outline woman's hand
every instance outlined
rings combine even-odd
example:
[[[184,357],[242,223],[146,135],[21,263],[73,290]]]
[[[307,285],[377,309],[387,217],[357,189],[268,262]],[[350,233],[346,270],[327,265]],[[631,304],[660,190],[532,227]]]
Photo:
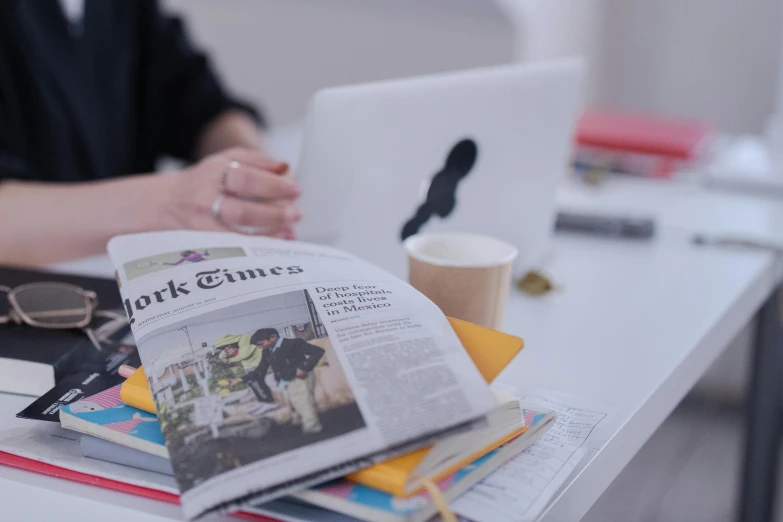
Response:
[[[288,165],[268,158],[251,149],[230,149],[206,158],[191,168],[167,174],[143,174],[115,179],[69,184],[26,182],[7,180],[0,182],[0,222],[4,223],[0,237],[0,263],[28,266],[38,266],[80,258],[105,252],[106,242],[115,235],[163,230],[184,229],[255,233],[290,239],[294,237],[293,226],[302,216],[295,202],[301,191],[287,173]]]
[[[161,195],[165,222],[173,228],[220,231],[227,230],[265,235],[289,239],[294,239],[293,225],[301,219],[302,213],[294,201],[300,196],[300,189],[287,173],[289,165],[269,158],[254,150],[234,148],[209,156],[190,168],[164,175],[166,187]]]

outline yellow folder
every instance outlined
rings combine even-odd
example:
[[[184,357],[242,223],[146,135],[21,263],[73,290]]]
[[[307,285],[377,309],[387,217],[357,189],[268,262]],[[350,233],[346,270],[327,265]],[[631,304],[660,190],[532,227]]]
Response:
[[[156,412],[153,397],[149,389],[143,367],[140,367],[129,377],[123,382],[120,391],[120,399],[127,405],[155,414]]]
[[[486,381],[490,384],[522,349],[525,344],[521,338],[464,321],[448,317],[449,322],[472,360]]]

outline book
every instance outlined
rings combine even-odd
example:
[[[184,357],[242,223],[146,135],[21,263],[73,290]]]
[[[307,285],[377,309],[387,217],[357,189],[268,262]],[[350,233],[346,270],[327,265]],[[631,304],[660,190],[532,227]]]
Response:
[[[0,465],[7,466],[72,482],[172,504],[180,504],[179,492],[175,479],[167,475],[104,461],[83,456],[79,443],[80,434],[63,429],[55,423],[44,422],[21,428],[0,431]],[[236,512],[231,514],[241,519],[261,522],[281,522],[281,517],[258,513]],[[81,519],[90,520],[89,514],[84,514]],[[315,516],[315,520],[324,520]]]
[[[714,133],[711,127],[701,123],[646,114],[637,114],[615,111],[591,109],[585,111],[578,121],[576,135],[578,145],[591,148],[620,151],[685,160],[693,160],[705,152]]]
[[[429,519],[439,511],[428,493],[424,492],[408,497],[399,497],[377,489],[345,479],[341,479],[307,490],[292,494],[291,498],[364,520],[376,522],[423,522]],[[522,435],[493,450],[437,481],[438,488],[447,502],[451,502],[464,492],[538,440],[551,425],[554,418],[551,412],[544,412],[523,407],[521,411],[528,423],[529,429]]]
[[[676,171],[692,165],[704,159],[713,148],[715,134],[709,126],[695,122],[649,115],[592,109],[585,112],[578,122],[573,162],[577,170],[587,172],[594,171],[660,178],[670,177]]]
[[[83,456],[92,458],[172,476],[174,473],[169,460],[161,457],[128,447],[100,438],[85,434],[80,436],[80,445]]]
[[[413,496],[402,497],[345,479],[340,479],[307,490],[295,493],[285,499],[263,504],[249,510],[269,514],[272,506],[291,506],[292,501],[302,502],[364,520],[384,522],[418,522],[427,520],[438,511],[428,493],[419,493]],[[488,452],[482,456],[451,471],[448,475],[437,481],[437,486],[441,490],[446,501],[450,502],[539,439],[553,423],[554,415],[550,412],[521,405],[517,410],[527,428],[523,434]],[[81,445],[83,455],[168,475],[173,473],[168,460],[123,447],[113,442],[82,435]],[[87,450],[94,443],[96,455]],[[511,397],[502,394],[507,402]]]
[[[9,323],[0,326],[0,392],[36,396],[41,396],[54,387],[56,383],[68,376],[85,371],[81,366],[89,350],[94,350],[89,342],[85,343],[85,335],[77,330],[55,330],[32,327],[28,325]],[[106,309],[120,308],[121,304],[115,281],[108,279],[69,276],[45,272],[4,267],[0,267],[0,283],[12,288],[26,283],[56,281],[74,284],[82,288],[95,291],[98,295],[100,306]],[[0,303],[0,315],[6,315],[7,303]],[[7,299],[4,293],[0,299]]]
[[[422,478],[436,482],[521,435],[529,429],[530,423],[526,421],[519,400],[503,393],[498,390],[494,390],[501,404],[487,415],[487,426],[445,439],[428,448],[382,462],[347,475],[345,479],[403,498],[421,492],[423,488]]]
[[[286,497],[287,498],[271,501],[260,505],[248,507],[246,512],[252,514],[267,516],[287,522],[308,522],[312,521],[325,522],[361,522],[357,518],[348,516],[338,512],[322,508]]]
[[[579,145],[574,148],[573,159],[573,167],[578,172],[587,173],[595,171],[616,174],[658,178],[668,178],[676,171],[686,167],[689,163],[681,159],[658,155],[625,151],[608,148],[589,147]]]
[[[521,338],[448,316],[448,321],[476,367],[487,382],[492,382],[523,347],[524,343]],[[125,404],[151,413],[156,413],[153,396],[149,388],[143,366],[141,366],[127,379],[121,385],[120,398]],[[491,346],[491,351],[485,348]]]
[[[80,340],[70,332],[64,336],[58,332],[47,331],[41,332],[31,332],[32,329],[23,325],[4,325],[0,350],[0,392],[36,396],[44,394],[56,384],[58,375],[62,375],[73,359]]]
[[[93,436],[153,455],[165,459],[169,457],[157,417],[153,414],[124,404],[120,398],[120,384],[109,389],[76,402],[62,407],[60,411],[60,421],[63,428]]]

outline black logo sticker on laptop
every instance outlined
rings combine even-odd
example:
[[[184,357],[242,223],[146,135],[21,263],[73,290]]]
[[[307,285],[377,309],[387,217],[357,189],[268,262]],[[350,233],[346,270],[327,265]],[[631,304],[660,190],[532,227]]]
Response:
[[[403,240],[419,232],[422,226],[426,224],[432,216],[436,215],[443,219],[450,215],[456,206],[456,192],[459,182],[469,174],[473,167],[477,158],[478,148],[475,142],[470,139],[464,139],[457,143],[448,154],[444,167],[433,176],[424,202],[418,208],[413,216],[406,222],[401,231],[401,239]]]

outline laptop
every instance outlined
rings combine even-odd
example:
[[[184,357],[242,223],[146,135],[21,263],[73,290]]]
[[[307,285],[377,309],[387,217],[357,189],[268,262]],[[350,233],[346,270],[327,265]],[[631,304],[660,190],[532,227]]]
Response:
[[[582,88],[583,67],[580,61],[569,61],[503,66],[325,89],[316,93],[309,103],[297,176],[303,191],[301,202],[305,215],[297,230],[300,239],[334,245],[405,278],[407,263],[401,241],[415,233],[452,231],[489,234],[512,243],[519,248],[518,268],[539,264],[547,250],[554,223],[554,202],[557,185],[568,170],[568,160]]]

